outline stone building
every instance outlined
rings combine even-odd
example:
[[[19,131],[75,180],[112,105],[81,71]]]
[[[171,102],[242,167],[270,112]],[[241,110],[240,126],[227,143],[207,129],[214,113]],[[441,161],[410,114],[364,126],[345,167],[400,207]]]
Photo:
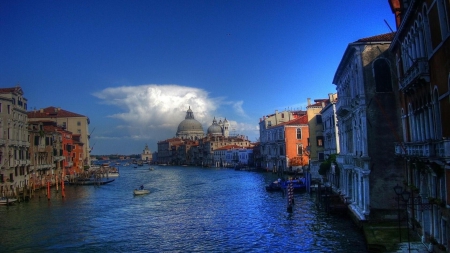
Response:
[[[395,58],[399,89],[396,90],[400,99],[400,114],[398,118],[401,122],[402,133],[396,145],[396,153],[403,162],[405,184],[398,182],[404,191],[410,194],[410,203],[426,204],[426,206],[414,205],[409,205],[408,211],[411,222],[420,224],[421,228],[419,232],[425,242],[431,237],[435,238],[438,244],[448,249],[450,245],[450,204],[450,77],[450,2],[442,0],[409,1],[389,0],[391,11],[395,14],[397,31],[389,49]]]
[[[322,115],[320,114],[321,110],[325,107],[328,102],[328,99],[315,99],[313,104],[308,97],[306,111],[308,116],[309,138],[309,146],[310,160],[311,166],[316,167],[321,162],[325,160],[324,151],[324,141],[322,121]]]
[[[185,119],[178,125],[178,127],[176,135],[177,138],[184,139],[197,140],[204,137],[204,133],[203,128],[200,122],[195,119],[194,114],[190,107],[189,108],[186,113]]]
[[[336,86],[338,99],[336,105],[340,144],[340,153],[337,158],[340,182],[339,191],[348,202],[350,211],[357,220],[382,219],[395,210],[397,203],[392,195],[387,194],[386,189],[392,189],[402,178],[402,169],[395,155],[394,145],[400,132],[398,108],[399,103],[394,91],[398,90],[395,80],[395,67],[394,62],[388,50],[395,33],[389,33],[361,39],[349,44],[346,49],[334,77],[333,82]]]
[[[28,137],[28,118],[26,113],[27,107],[27,100],[24,96],[24,93],[20,86],[8,88],[0,88],[0,193],[4,196],[12,195],[27,185],[29,180],[30,170],[29,144]]]
[[[40,121],[47,120],[56,122],[56,124],[64,129],[80,136],[80,141],[83,145],[82,149],[83,153],[81,159],[84,166],[90,165],[90,145],[89,141],[90,137],[89,127],[90,121],[88,117],[80,114],[71,112],[60,108],[54,107],[48,107],[38,110],[34,110],[27,113],[29,121]]]
[[[263,169],[270,170],[280,170],[278,169],[286,170],[290,159],[297,156],[296,154],[306,154],[305,152],[308,145],[309,132],[309,128],[296,128],[299,133],[298,133],[301,138],[297,138],[297,132],[290,137],[297,141],[303,140],[302,145],[298,144],[302,149],[301,151],[298,150],[296,145],[290,155],[290,158],[286,156],[286,140],[284,130],[285,124],[300,118],[305,118],[306,112],[301,110],[287,110],[280,112],[277,109],[274,114],[265,115],[264,117],[260,119],[259,125],[260,135],[259,152],[258,157],[256,157],[258,163]],[[277,129],[276,126],[280,126]]]
[[[141,160],[148,162],[152,162],[152,155],[153,155],[149,148],[147,144],[146,144],[144,149],[141,155]]]

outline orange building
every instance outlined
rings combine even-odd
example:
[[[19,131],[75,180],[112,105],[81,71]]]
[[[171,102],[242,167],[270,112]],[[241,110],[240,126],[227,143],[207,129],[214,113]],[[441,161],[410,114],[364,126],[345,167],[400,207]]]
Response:
[[[260,137],[261,140],[260,145],[261,158],[263,167],[276,171],[287,171],[291,170],[293,166],[304,166],[308,164],[309,160],[309,153],[305,150],[308,145],[309,131],[307,115],[306,112],[299,114],[297,118],[271,126],[267,126]]]
[[[83,154],[83,143],[82,143],[80,138],[80,134],[73,134],[72,137],[72,154],[71,158],[73,165],[72,167],[74,172],[78,174],[84,171]]]

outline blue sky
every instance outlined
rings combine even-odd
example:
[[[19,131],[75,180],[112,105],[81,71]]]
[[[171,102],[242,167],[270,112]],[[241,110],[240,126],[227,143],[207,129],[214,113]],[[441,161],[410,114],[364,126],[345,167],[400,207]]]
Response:
[[[231,1],[219,0],[201,1],[197,0],[125,1],[110,0],[106,1],[36,1],[2,0],[0,6],[0,87],[12,87],[19,83],[27,97],[29,110],[54,106],[88,116],[90,120],[92,154],[138,154],[148,144],[152,151],[156,151],[158,141],[173,137],[189,106],[206,131],[214,118],[230,120],[234,133],[245,135],[253,142],[259,137],[258,122],[262,116],[286,109],[305,109],[307,98],[326,98],[328,93],[336,93],[332,79],[348,44],[362,38],[390,32],[385,20],[394,28],[394,19],[387,0],[329,0],[319,1],[297,0],[241,0]]]

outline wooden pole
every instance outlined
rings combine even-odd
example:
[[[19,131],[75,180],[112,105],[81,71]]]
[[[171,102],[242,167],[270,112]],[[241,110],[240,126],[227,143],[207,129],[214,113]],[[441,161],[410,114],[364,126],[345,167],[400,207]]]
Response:
[[[47,195],[49,201],[50,199],[50,183],[48,180],[47,185]]]

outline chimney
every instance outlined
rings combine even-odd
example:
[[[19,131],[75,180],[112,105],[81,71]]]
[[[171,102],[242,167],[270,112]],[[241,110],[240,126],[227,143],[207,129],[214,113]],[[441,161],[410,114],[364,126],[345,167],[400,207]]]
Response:
[[[44,109],[42,107],[40,110],[40,113],[44,113]]]
[[[311,98],[307,98],[307,104],[308,106],[311,105]]]

